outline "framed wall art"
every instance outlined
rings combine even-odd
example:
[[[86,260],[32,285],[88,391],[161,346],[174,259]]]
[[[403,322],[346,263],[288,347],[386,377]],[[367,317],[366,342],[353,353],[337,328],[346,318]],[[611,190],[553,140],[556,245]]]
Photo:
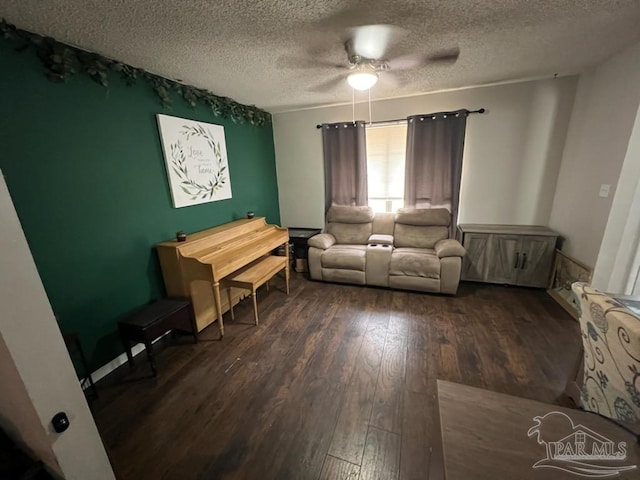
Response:
[[[581,282],[590,283],[592,275],[592,269],[558,250],[556,250],[553,270],[549,287],[547,291],[576,321],[579,317],[579,310],[578,305],[574,297],[571,286],[575,282]]]
[[[224,130],[223,126],[184,119],[158,113],[157,118],[169,184],[174,207],[177,208],[232,198]]]

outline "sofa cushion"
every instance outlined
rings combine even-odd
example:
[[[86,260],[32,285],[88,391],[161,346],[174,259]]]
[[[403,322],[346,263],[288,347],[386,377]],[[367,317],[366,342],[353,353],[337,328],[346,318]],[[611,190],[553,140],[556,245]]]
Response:
[[[372,233],[375,234],[393,235],[394,228],[395,222],[395,214],[393,213],[379,212],[374,214],[373,223],[373,229]]]
[[[396,247],[403,247],[426,248],[433,249],[438,241],[448,238],[449,232],[448,227],[444,226],[417,226],[397,223],[395,227],[394,238],[394,243]]]
[[[396,289],[411,290],[418,291],[440,293],[440,279],[412,276],[389,276],[389,286]]]
[[[396,224],[423,226],[442,226],[449,227],[451,216],[449,210],[445,208],[421,209],[410,209],[400,208],[395,216],[395,220]]]
[[[438,279],[440,276],[440,261],[437,255],[433,249],[421,248],[396,248],[391,255],[391,260],[389,270],[389,274],[395,276],[401,275],[408,276],[415,276]]]
[[[326,281],[361,285],[366,285],[366,279],[365,272],[361,271],[350,270],[342,269],[322,268],[322,279]]]
[[[366,249],[366,245],[334,245],[334,246],[323,252],[321,260],[323,268],[344,269],[360,271],[365,271]]]
[[[333,222],[354,224],[369,223],[373,221],[373,212],[370,206],[354,206],[332,205],[327,212],[326,221],[329,222]]]
[[[367,243],[372,230],[372,223],[360,223],[356,224],[352,223],[342,223],[332,222],[327,225],[327,232],[334,236],[337,244],[355,244],[364,245]]]

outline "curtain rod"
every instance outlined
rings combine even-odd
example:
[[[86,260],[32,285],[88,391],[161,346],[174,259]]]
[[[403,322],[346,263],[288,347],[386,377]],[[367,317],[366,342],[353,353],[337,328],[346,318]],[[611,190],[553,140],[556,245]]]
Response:
[[[369,123],[366,123],[366,125],[370,125],[383,124],[397,122],[406,121],[406,117],[404,118],[378,121]],[[442,111],[444,112],[429,113],[423,115],[428,116],[446,114],[452,115],[453,114],[458,113],[458,111]],[[466,111],[467,115],[472,114],[483,114],[486,112],[485,108],[481,108],[473,111]],[[317,124],[316,127],[318,129],[322,128],[322,124]]]

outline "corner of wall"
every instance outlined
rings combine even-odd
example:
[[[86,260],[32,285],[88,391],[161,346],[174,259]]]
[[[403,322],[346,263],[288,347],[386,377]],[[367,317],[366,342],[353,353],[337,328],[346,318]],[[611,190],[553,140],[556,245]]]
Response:
[[[630,138],[620,176],[615,189],[615,194],[594,271],[592,283],[594,287],[607,291],[631,294],[632,286],[629,281],[629,277],[632,272],[632,268],[637,268],[639,250],[640,228],[640,104],[639,104],[633,129]]]
[[[640,98],[640,42],[617,54],[591,71],[581,75],[568,131],[549,221],[549,225],[560,233],[565,240],[563,251],[590,266],[595,266],[600,250],[615,192],[607,198],[599,197],[600,184],[617,185],[619,180]]]

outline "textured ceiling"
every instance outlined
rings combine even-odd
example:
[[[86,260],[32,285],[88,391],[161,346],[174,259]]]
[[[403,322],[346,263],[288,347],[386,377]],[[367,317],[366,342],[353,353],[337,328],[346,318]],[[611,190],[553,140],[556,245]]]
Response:
[[[640,0],[376,0],[356,1],[334,0],[222,0],[0,0],[0,16],[23,29],[55,38],[170,78],[210,90],[214,93],[275,112],[299,107],[351,101],[352,92],[345,82],[336,79],[347,71],[335,66],[347,64],[343,43],[350,37],[350,27],[375,24],[388,24],[402,27],[401,33],[394,36],[385,56],[391,59],[411,54],[430,56],[459,47],[460,55],[456,63],[430,62],[409,70],[382,72],[378,84],[372,90],[372,98],[387,98],[440,90],[547,76],[578,73],[640,40]]]

